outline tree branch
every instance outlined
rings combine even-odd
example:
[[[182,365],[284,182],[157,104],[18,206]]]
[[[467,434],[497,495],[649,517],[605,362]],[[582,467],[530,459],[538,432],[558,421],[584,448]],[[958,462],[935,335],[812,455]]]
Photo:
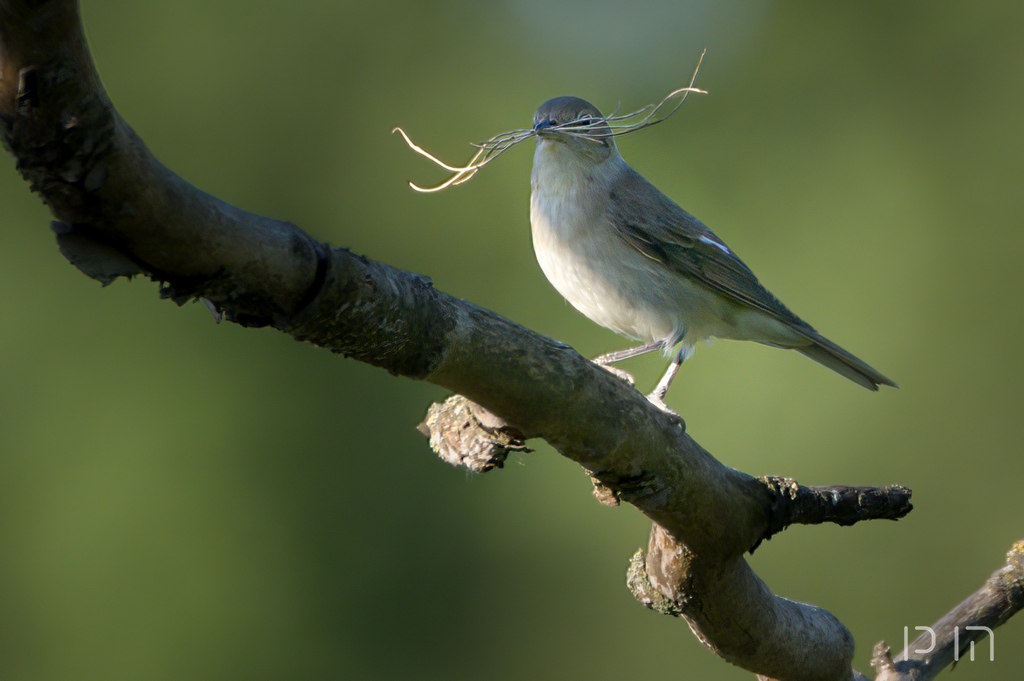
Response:
[[[908,514],[913,508],[910,502],[911,490],[899,485],[883,487],[818,486],[808,487],[800,485],[792,479],[769,476],[760,479],[768,488],[774,499],[771,518],[764,539],[768,539],[792,524],[810,524],[833,523],[847,527],[863,520],[880,519],[898,520]]]
[[[660,598],[685,617],[699,638],[723,658],[759,673],[790,680],[852,679],[853,639],[843,625],[827,611],[774,596],[749,567],[742,555],[790,523],[848,522],[877,517],[898,518],[910,510],[908,489],[802,488],[787,480],[755,478],[720,464],[686,434],[683,419],[655,408],[629,384],[587,361],[572,349],[433,288],[429,280],[320,243],[292,224],[247,213],[200,191],[161,165],[113,108],[94,69],[74,0],[0,0],[0,136],[22,173],[58,219],[54,226],[61,252],[82,271],[104,283],[140,272],[161,283],[161,295],[180,303],[205,298],[228,320],[247,326],[272,326],[297,338],[398,374],[448,387],[472,401],[434,412],[427,420],[434,445],[483,471],[500,465],[508,451],[522,448],[526,437],[540,437],[585,468],[610,500],[631,502],[654,522],[648,553],[634,580],[652,603]]]
[[[883,641],[875,646],[872,663],[877,673],[876,681],[930,681],[948,666],[963,658],[965,654],[992,631],[1004,624],[1014,615],[1024,609],[1024,539],[1015,543],[1006,556],[1006,565],[995,571],[980,588],[930,627],[908,646],[893,660],[890,647]],[[990,646],[979,645],[983,655],[988,655],[990,650],[994,651],[994,640]]]

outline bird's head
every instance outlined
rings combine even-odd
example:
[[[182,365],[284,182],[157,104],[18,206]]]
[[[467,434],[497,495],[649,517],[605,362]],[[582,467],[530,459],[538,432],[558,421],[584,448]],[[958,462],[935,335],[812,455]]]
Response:
[[[616,151],[612,131],[598,109],[583,99],[570,96],[561,96],[549,100],[540,106],[533,119],[533,129],[538,139],[538,151],[547,150],[552,154],[578,156],[580,161],[598,164],[612,156]]]

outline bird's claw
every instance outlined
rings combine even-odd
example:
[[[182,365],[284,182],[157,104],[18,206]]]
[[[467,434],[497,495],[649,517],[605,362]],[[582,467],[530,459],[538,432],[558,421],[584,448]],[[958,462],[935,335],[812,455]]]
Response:
[[[662,411],[676,418],[681,422],[683,422],[681,416],[667,405],[664,400],[664,394],[660,394],[657,390],[646,396],[648,401]]]

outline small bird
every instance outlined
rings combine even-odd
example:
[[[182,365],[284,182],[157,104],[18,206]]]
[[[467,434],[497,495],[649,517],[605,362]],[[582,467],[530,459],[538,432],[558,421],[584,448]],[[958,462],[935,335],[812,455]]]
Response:
[[[730,248],[696,218],[681,208],[626,163],[617,149],[612,130],[597,108],[578,97],[562,96],[543,103],[532,120],[537,142],[531,180],[531,220],[533,244],[538,262],[549,281],[578,310],[597,324],[645,344],[600,356],[593,361],[604,365],[660,349],[668,356],[679,345],[670,366],[650,397],[663,404],[663,399],[682,362],[693,353],[696,343],[714,338],[748,340],[775,347],[793,349],[866,388],[877,391],[879,385],[897,387],[893,381],[822,336],[774,297]]]

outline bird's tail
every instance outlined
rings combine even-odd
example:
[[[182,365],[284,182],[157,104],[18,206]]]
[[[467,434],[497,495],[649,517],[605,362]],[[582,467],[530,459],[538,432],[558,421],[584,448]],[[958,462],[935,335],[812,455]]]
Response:
[[[898,388],[895,383],[864,362],[830,341],[817,334],[801,333],[809,340],[811,344],[792,348],[802,354],[845,377],[872,391],[877,391],[880,384]]]

